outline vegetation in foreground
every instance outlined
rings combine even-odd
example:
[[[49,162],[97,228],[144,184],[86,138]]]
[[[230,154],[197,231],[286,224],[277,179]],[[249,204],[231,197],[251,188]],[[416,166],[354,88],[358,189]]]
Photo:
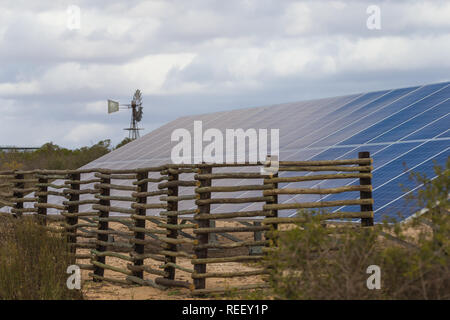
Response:
[[[318,216],[310,212],[298,213],[304,216],[306,221],[294,229],[278,233],[279,249],[269,253],[266,262],[272,269],[269,279],[270,289],[251,293],[247,298],[264,299],[268,298],[285,299],[450,299],[450,221],[448,196],[450,184],[450,158],[445,169],[435,167],[437,178],[433,180],[419,174],[412,174],[413,179],[424,186],[417,196],[420,206],[430,209],[425,215],[414,218],[410,223],[384,223],[371,228],[359,228],[341,225],[324,227]],[[372,273],[366,269],[373,264],[381,268],[380,289],[368,289],[367,282]]]
[[[31,217],[24,217],[18,220],[8,216],[0,216],[0,300],[31,300],[82,299],[80,291],[67,289],[66,282],[69,275],[65,272],[71,263],[65,239],[59,235],[44,231],[40,225]]]
[[[21,170],[44,169],[56,170],[77,169],[90,162],[130,142],[132,139],[126,138],[115,147],[111,146],[110,140],[103,140],[91,146],[78,148],[73,150],[61,147],[50,142],[43,145],[37,150],[31,152],[9,151],[0,151],[0,170]]]

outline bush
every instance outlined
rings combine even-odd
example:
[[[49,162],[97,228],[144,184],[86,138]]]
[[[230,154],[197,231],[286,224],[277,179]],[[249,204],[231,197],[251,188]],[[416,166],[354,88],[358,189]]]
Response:
[[[125,138],[118,144],[116,144],[118,145],[114,148],[117,149],[133,141],[133,139],[127,137]]]
[[[44,231],[31,217],[16,219],[1,215],[0,220],[0,299],[23,299],[30,300],[53,299],[82,299],[80,291],[67,289],[66,282],[69,276],[66,272],[67,268],[71,263],[66,242],[61,236]]]
[[[429,209],[428,213],[413,219],[412,224],[385,223],[368,228],[361,228],[347,224],[324,227],[315,212],[298,213],[307,217],[306,222],[291,230],[278,232],[278,248],[268,255],[267,262],[271,270],[270,279],[271,289],[266,295],[281,299],[450,299],[450,222],[448,197],[449,185],[449,161],[446,169],[435,167],[437,178],[430,180],[419,174],[413,175],[417,182],[425,186],[418,195],[419,204]],[[369,265],[378,265],[381,270],[381,290],[368,290],[366,283],[370,275],[366,271]]]
[[[21,170],[44,169],[58,170],[69,169],[76,169],[108,153],[111,149],[110,140],[103,140],[89,147],[83,147],[78,149],[70,150],[51,143],[46,143],[37,150],[30,152],[8,151],[0,151],[0,170]]]

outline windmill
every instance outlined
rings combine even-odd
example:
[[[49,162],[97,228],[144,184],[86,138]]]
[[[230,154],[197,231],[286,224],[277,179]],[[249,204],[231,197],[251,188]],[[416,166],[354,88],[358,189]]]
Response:
[[[119,111],[119,106],[124,106],[126,107],[121,109],[131,109],[131,116],[130,127],[123,129],[129,131],[129,138],[134,140],[140,137],[139,131],[144,129],[138,127],[138,123],[142,120],[143,113],[142,98],[141,90],[137,89],[130,104],[118,105],[120,103],[112,100],[108,100],[108,113],[111,113]]]

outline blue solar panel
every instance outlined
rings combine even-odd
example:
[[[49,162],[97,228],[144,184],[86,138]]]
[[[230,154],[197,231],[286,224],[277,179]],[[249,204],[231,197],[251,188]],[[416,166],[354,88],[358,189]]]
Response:
[[[375,220],[380,221],[386,216],[394,217],[400,212],[406,217],[419,210],[416,204],[405,200],[407,194],[414,194],[418,189],[408,177],[407,169],[426,173],[433,179],[433,159],[443,166],[449,154],[450,142],[450,82],[414,87],[380,91],[332,98],[221,112],[209,114],[184,117],[171,122],[133,142],[85,166],[116,169],[154,166],[170,162],[171,149],[175,144],[171,139],[171,133],[178,128],[185,128],[193,132],[193,123],[197,120],[203,121],[204,131],[208,128],[226,129],[249,128],[275,128],[280,130],[280,160],[321,160],[355,158],[360,151],[369,151],[374,159],[373,179]],[[358,195],[345,193],[325,196],[309,195],[279,195],[279,203],[347,199]],[[340,180],[314,181],[282,184],[281,187],[318,187],[322,188],[359,183],[353,179]],[[213,183],[217,185],[239,185],[262,182],[245,180],[238,181],[222,180]],[[257,210],[262,208],[261,203],[233,205],[235,210]],[[225,205],[212,205],[212,212],[226,212],[231,210]],[[251,191],[231,194],[236,197],[259,196],[258,192]],[[195,205],[191,200],[180,203],[180,209],[189,209]],[[349,206],[344,208],[330,208],[334,210],[358,211],[359,208]],[[279,176],[305,175],[309,173],[283,172]],[[179,194],[193,194],[193,188],[183,188]],[[294,215],[295,211],[280,211],[280,215],[285,216]],[[400,183],[411,190],[409,193],[400,187]],[[213,195],[217,197],[231,196],[224,193]],[[249,171],[249,168],[241,168],[240,171]],[[156,210],[147,213],[157,214]],[[227,168],[217,170],[227,171]]]

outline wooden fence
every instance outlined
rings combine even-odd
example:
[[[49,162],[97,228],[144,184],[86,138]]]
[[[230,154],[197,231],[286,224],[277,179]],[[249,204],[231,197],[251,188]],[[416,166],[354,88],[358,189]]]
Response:
[[[282,161],[275,163],[269,159],[265,163],[251,164],[220,164],[166,165],[157,167],[121,170],[102,169],[10,171],[0,172],[0,211],[8,211],[15,215],[34,214],[47,230],[63,233],[67,238],[74,261],[83,269],[90,270],[89,276],[95,281],[108,281],[116,283],[150,286],[162,289],[169,287],[185,287],[191,289],[192,294],[203,294],[231,289],[248,289],[266,287],[260,276],[269,272],[257,263],[263,259],[265,250],[256,250],[276,244],[274,235],[280,224],[302,222],[302,217],[278,217],[280,211],[348,206],[359,206],[359,212],[341,211],[321,214],[324,220],[361,218],[361,226],[373,226],[373,205],[371,179],[372,161],[368,152],[361,152],[358,159],[319,161]],[[344,193],[354,194],[351,200],[282,202],[279,196],[332,195]],[[230,287],[207,286],[207,279],[214,278],[225,279],[243,277],[255,279],[254,284]],[[312,187],[288,188],[290,183],[319,183],[326,180],[343,181],[346,185],[323,189]],[[261,166],[279,165],[278,171],[268,175],[261,174]],[[214,205],[220,212],[212,214]],[[245,208],[236,211],[236,205]]]

